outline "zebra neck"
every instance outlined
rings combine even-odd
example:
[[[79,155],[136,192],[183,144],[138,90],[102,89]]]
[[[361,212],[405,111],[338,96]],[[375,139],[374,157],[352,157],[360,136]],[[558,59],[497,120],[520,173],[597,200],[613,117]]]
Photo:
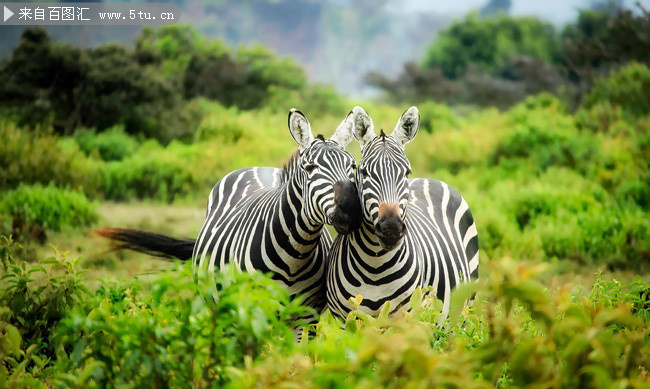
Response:
[[[271,227],[274,232],[274,237],[279,245],[286,248],[287,253],[293,257],[298,259],[309,258],[319,243],[323,225],[310,222],[305,216],[305,212],[303,212],[303,204],[304,200],[303,191],[304,186],[299,177],[295,177],[286,184],[279,198],[278,211],[274,215],[271,221]]]

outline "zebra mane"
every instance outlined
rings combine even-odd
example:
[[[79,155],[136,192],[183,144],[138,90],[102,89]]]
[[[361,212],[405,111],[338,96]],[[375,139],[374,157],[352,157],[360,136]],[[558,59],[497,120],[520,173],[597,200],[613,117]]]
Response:
[[[326,140],[322,134],[319,134],[314,138],[322,141],[325,141]]]
[[[387,136],[382,128],[380,131],[379,137],[380,136],[383,141],[385,142]]]
[[[298,164],[300,157],[300,152],[296,149],[292,154],[288,161],[283,165],[281,179],[281,184],[287,183],[291,174],[295,169]]]

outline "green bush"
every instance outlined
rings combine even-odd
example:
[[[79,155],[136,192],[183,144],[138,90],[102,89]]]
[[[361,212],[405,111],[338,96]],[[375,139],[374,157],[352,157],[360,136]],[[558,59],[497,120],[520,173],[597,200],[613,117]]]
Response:
[[[101,193],[109,200],[123,200],[135,198],[143,199],[150,198],[170,202],[176,198],[193,192],[197,186],[194,174],[191,168],[191,164],[188,160],[187,147],[178,143],[172,143],[167,148],[163,148],[154,141],[150,141],[143,144],[138,153],[120,161],[107,162],[102,168],[101,175],[102,181],[100,185]]]
[[[592,89],[584,98],[581,105],[586,108],[591,108],[602,103],[607,104],[620,109],[625,117],[632,119],[643,117],[649,115],[648,104],[650,100],[650,70],[646,65],[638,63],[630,63],[616,71],[612,72],[609,77],[596,80]]]
[[[509,112],[511,130],[509,136],[497,147],[492,158],[494,164],[514,164],[523,159],[527,159],[542,171],[552,166],[561,166],[573,168],[582,173],[589,171],[592,160],[597,159],[597,155],[593,155],[598,151],[596,139],[590,134],[578,131],[571,117],[564,112],[564,104],[543,101],[543,105],[539,105],[538,100],[530,98]],[[541,100],[548,100],[545,96]]]
[[[418,105],[418,108],[421,119],[420,125],[423,130],[427,132],[435,132],[442,128],[447,128],[454,129],[458,127],[460,123],[460,120],[450,107],[444,104],[435,103],[431,101],[428,101]]]
[[[211,138],[226,143],[233,143],[237,141],[245,135],[247,128],[242,119],[242,112],[235,107],[226,107],[219,104],[211,103],[203,100],[202,104],[204,107],[205,114],[194,135],[194,141],[203,141]]]
[[[21,183],[25,184],[44,183],[54,182],[60,185],[68,185],[77,186],[81,179],[77,176],[77,172],[72,168],[74,156],[64,152],[59,148],[58,139],[50,129],[34,129],[22,128],[13,123],[0,120],[0,136],[2,140],[0,147],[0,189],[9,189],[18,187]]]
[[[75,132],[74,137],[81,150],[87,155],[96,150],[103,161],[112,161],[121,160],[132,155],[138,149],[138,142],[131,135],[126,134],[122,125],[118,125],[108,129],[100,133],[90,130],[79,130]]]
[[[263,106],[273,112],[285,115],[290,108],[296,108],[305,113],[316,113],[319,115],[329,115],[342,118],[353,106],[337,93],[333,87],[319,84],[311,84],[299,90],[294,90],[283,87],[271,86],[269,89],[270,96]]]
[[[593,210],[572,215],[564,213],[554,217],[546,217],[538,221],[534,233],[540,236],[542,243],[542,248],[547,257],[567,258],[576,260],[585,265],[605,265],[611,268],[624,268],[641,271],[647,271],[648,267],[647,259],[650,255],[650,225],[647,214],[638,210],[621,209],[614,206],[608,206],[599,211]]]
[[[151,286],[151,293],[144,294],[139,284],[128,285],[105,284],[99,288],[95,297],[71,312],[57,330],[61,343],[73,345],[73,352],[57,361],[57,370],[68,373],[57,377],[68,385],[85,386],[93,382],[100,385],[131,385],[138,387],[205,385],[222,385],[229,380],[229,369],[260,358],[266,348],[281,349],[290,348],[295,342],[290,324],[292,316],[306,311],[290,299],[287,292],[272,280],[259,274],[242,274],[230,266],[217,272],[217,287],[204,285],[205,294],[214,290],[218,296],[215,304],[209,304],[197,293],[189,267],[185,266],[179,273],[166,275]],[[79,371],[89,373],[80,376]]]
[[[222,385],[230,379],[230,370],[261,358],[269,350],[281,351],[295,347],[293,328],[297,318],[314,312],[300,305],[300,299],[291,300],[287,291],[263,274],[240,273],[233,267],[222,268],[216,275],[216,285],[210,280],[200,283],[198,294],[189,266],[183,266],[155,281],[146,288],[138,281],[126,283],[104,282],[92,294],[80,276],[78,261],[59,253],[35,266],[28,266],[15,256],[16,247],[8,239],[1,237],[0,254],[3,276],[0,280],[0,332],[4,335],[0,340],[0,382],[1,386],[23,385],[86,386],[90,385],[148,387],[157,386],[176,387]],[[216,295],[216,300],[204,300],[201,295]],[[45,275],[44,287],[42,280],[36,277],[40,272]]]
[[[513,261],[505,260],[488,265],[488,278],[475,285],[459,289],[452,295],[452,305],[457,307],[442,328],[435,326],[439,316],[430,313],[439,306],[429,297],[416,292],[411,301],[412,311],[392,318],[382,315],[375,319],[356,311],[351,312],[343,325],[326,315],[319,324],[317,339],[298,348],[292,354],[272,353],[266,358],[237,371],[232,387],[462,387],[469,388],[545,386],[560,387],[610,387],[621,386],[644,387],[648,382],[647,368],[649,361],[650,341],[645,335],[648,316],[648,284],[640,281],[625,287],[615,281],[596,280],[588,297],[575,296],[564,290],[549,290],[539,280],[546,266],[523,266]],[[473,308],[462,310],[463,301],[474,291],[479,291]]]
[[[623,113],[621,107],[607,102],[598,102],[587,108],[583,107],[577,110],[575,114],[576,125],[580,129],[588,130],[594,132],[605,132],[614,134],[620,132]],[[629,127],[627,124],[625,127]]]
[[[92,294],[84,285],[77,267],[78,261],[58,254],[36,266],[21,264],[9,239],[0,241],[3,276],[0,282],[0,382],[4,386],[69,386],[186,387],[190,386],[267,387],[440,387],[460,385],[469,388],[500,387],[522,387],[534,384],[563,387],[647,387],[650,362],[650,340],[647,336],[650,285],[640,279],[627,285],[600,275],[584,294],[569,286],[545,286],[554,275],[549,264],[522,263],[507,259],[485,262],[481,281],[458,288],[452,295],[452,308],[448,319],[439,325],[441,304],[429,291],[414,291],[408,311],[389,316],[390,306],[386,305],[376,319],[354,310],[342,321],[325,312],[315,329],[315,335],[296,344],[292,332],[293,319],[308,312],[275,282],[259,274],[240,273],[230,266],[215,273],[216,286],[199,282],[198,294],[189,266],[183,266],[145,286],[142,281],[104,282]],[[472,309],[463,306],[464,300],[476,293]],[[200,297],[216,293],[216,300]],[[44,273],[46,283],[34,276]]]
[[[92,225],[98,218],[95,203],[89,201],[82,192],[58,188],[52,185],[46,186],[37,185],[33,186],[22,185],[17,188],[6,193],[0,201],[0,215],[5,215],[14,220],[18,219],[26,226],[34,225],[59,232],[64,227],[74,228]]]
[[[73,259],[68,255],[62,255],[55,251],[53,256],[34,266],[28,266],[15,255],[22,249],[4,236],[0,236],[0,261],[3,275],[0,279],[0,332],[3,336],[0,342],[0,383],[3,387],[16,385],[21,386],[26,385],[33,386],[39,383],[33,378],[53,375],[47,369],[56,358],[56,354],[61,351],[55,339],[57,335],[55,330],[70,308],[82,303],[92,293],[79,277],[82,273],[78,267],[79,259]]]
[[[553,26],[531,17],[512,17],[504,15],[490,18],[480,18],[475,14],[470,14],[462,20],[454,22],[451,26],[440,32],[436,39],[425,52],[423,62],[425,68],[441,68],[445,77],[453,79],[461,77],[470,65],[476,66],[483,71],[489,74],[494,74],[505,65],[508,59],[517,56],[525,55],[551,63],[558,62],[560,55],[560,42]]]
[[[539,180],[522,187],[510,197],[508,207],[514,213],[515,219],[520,228],[523,229],[530,225],[534,227],[537,217],[546,216],[551,220],[557,219],[561,214],[574,215],[586,212],[602,212],[602,206],[597,199],[598,191],[594,187],[591,192],[585,188],[579,188],[579,183],[575,181],[574,186],[569,186],[563,178],[570,180],[571,176],[567,171],[553,170],[542,176]]]

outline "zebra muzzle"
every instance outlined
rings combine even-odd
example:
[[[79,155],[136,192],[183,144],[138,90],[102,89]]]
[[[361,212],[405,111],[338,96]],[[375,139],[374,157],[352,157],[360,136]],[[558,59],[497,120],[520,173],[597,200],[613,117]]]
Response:
[[[339,181],[334,184],[334,199],[335,207],[330,217],[333,226],[339,234],[348,234],[359,228],[361,223],[362,215],[360,200],[356,186],[350,181]]]
[[[378,220],[374,227],[375,227],[375,233],[383,249],[390,250],[396,247],[404,237],[406,233],[406,225],[400,215],[398,205],[381,204],[379,209]]]

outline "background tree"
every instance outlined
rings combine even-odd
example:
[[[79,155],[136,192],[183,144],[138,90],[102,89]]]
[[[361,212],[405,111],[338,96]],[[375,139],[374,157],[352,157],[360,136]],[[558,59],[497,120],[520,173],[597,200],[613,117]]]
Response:
[[[464,19],[453,24],[448,28],[442,31],[425,52],[422,63],[423,68],[440,68],[445,76],[451,79],[456,79],[462,76],[470,64],[490,75],[496,75],[507,62],[509,58],[524,55],[550,63],[558,63],[560,56],[560,49],[557,34],[553,26],[538,19],[530,17],[510,17],[502,14],[496,17],[481,19],[475,14],[470,14]]]

